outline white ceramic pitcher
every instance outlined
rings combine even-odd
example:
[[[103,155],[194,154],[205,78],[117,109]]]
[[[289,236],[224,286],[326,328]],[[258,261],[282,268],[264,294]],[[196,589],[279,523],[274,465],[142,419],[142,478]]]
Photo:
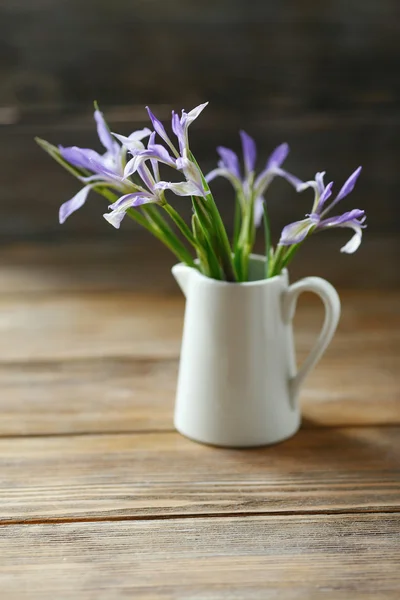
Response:
[[[199,442],[228,447],[249,447],[276,443],[293,435],[299,428],[301,419],[298,401],[299,390],[306,376],[319,360],[334,335],[340,316],[340,302],[338,294],[331,284],[319,277],[308,277],[289,286],[287,272],[269,279],[263,279],[265,257],[252,255],[250,269],[250,281],[245,283],[228,283],[207,278],[198,271],[183,264],[174,265],[172,272],[186,297],[186,306],[174,422],[177,430],[184,435]],[[301,368],[296,370],[292,322],[299,293],[310,291],[319,295],[325,305],[325,320],[319,337]]]

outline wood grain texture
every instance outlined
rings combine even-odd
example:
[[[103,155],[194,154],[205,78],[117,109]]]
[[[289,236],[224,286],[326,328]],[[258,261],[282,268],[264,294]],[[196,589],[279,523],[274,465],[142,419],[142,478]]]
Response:
[[[184,309],[184,300],[182,296],[154,294],[127,292],[0,295],[0,363],[25,361],[71,360],[114,357],[161,358],[177,357],[179,353]],[[355,357],[363,352],[375,355],[385,351],[390,353],[395,358],[399,357],[400,341],[400,325],[399,294],[395,291],[382,293],[371,291],[353,295],[349,292],[342,292],[343,312],[338,332],[328,351],[330,356],[341,357],[350,344]],[[306,353],[315,340],[322,317],[322,305],[314,295],[307,294],[302,296],[295,322],[299,350]]]
[[[0,269],[0,597],[10,600],[141,598],[148,600],[213,600],[281,598],[291,600],[347,599],[397,600],[399,590],[400,482],[400,404],[398,378],[400,362],[400,293],[395,289],[342,291],[343,316],[333,344],[307,382],[302,397],[304,428],[291,440],[269,448],[239,451],[200,446],[172,432],[172,414],[184,303],[168,273],[168,257],[157,262],[155,255],[142,255],[140,246],[116,246],[100,244],[71,247],[4,247]],[[301,362],[315,339],[322,317],[322,307],[317,299],[308,294],[301,300],[295,323],[298,357]],[[366,271],[358,281],[367,281]]]
[[[358,428],[303,430],[287,442],[267,448],[243,451],[219,449],[196,444],[173,432],[161,433],[0,439],[0,523],[57,520],[102,519],[228,513],[280,513],[310,511],[322,512],[400,509],[400,428]]]
[[[5,598],[12,600],[27,598],[34,600],[85,598],[89,600],[134,597],[150,600],[214,600],[283,598],[287,600],[335,600],[342,598],[357,600],[397,600],[400,586],[399,564],[400,550],[398,542],[400,531],[399,514],[363,515],[224,518],[143,522],[91,523],[3,527],[0,539],[0,587]]]
[[[167,8],[161,0],[134,3],[134,11],[122,0],[113,3],[87,0],[77,15],[75,0],[66,4],[61,0],[38,0],[33,4],[27,0],[3,2],[0,8],[0,26],[3,59],[0,64],[2,91],[0,99],[4,105],[24,108],[45,106],[53,110],[90,103],[95,94],[106,103],[115,102],[163,102],[171,98],[196,104],[200,99],[209,98],[241,113],[251,113],[264,106],[276,112],[288,109],[293,112],[309,107],[320,109],[374,107],[396,108],[399,86],[393,75],[400,54],[397,37],[398,7],[395,0],[385,0],[365,6],[360,0],[353,1],[351,13],[342,3],[319,3],[313,0],[299,4],[282,3],[275,5],[256,0],[249,4],[242,0],[204,0],[200,6],[194,1],[171,0]],[[157,46],[137,55],[129,56],[132,29],[136,32],[137,46],[145,47],[152,33],[157,40]],[[279,56],[279,70],[272,65],[270,56],[275,53]],[[104,65],[110,67],[108,78],[104,77]]]
[[[137,294],[133,292],[111,293],[64,294],[60,295],[0,296],[0,330],[2,337],[0,353],[0,362],[53,360],[136,356],[143,358],[176,357],[179,353],[183,312],[183,299],[171,296]]]
[[[137,232],[125,231],[132,238],[127,240],[121,229],[112,241],[71,242],[43,243],[19,243],[7,244],[0,247],[0,294],[38,292],[45,293],[109,291],[132,291],[166,293],[173,292],[178,293],[178,288],[169,270],[175,261],[173,255],[148,235]],[[291,265],[290,272],[292,281],[305,276],[322,276],[341,289],[378,289],[398,288],[400,284],[400,271],[397,266],[400,259],[400,246],[397,236],[374,237],[367,233],[361,250],[350,257],[338,252],[344,237],[321,236],[303,247],[297,258]],[[261,244],[255,249],[262,253],[264,249]],[[371,278],[371,268],[374,272]]]
[[[0,239],[0,599],[4,600],[103,600],[134,597],[149,600],[397,600],[400,594],[400,456],[399,439],[400,307],[399,232],[400,81],[397,76],[400,48],[398,1],[275,2],[235,0],[110,2],[103,0],[15,0],[0,4]],[[287,140],[292,150],[284,167],[305,180],[323,168],[338,187],[359,163],[365,168],[350,202],[367,210],[369,227],[361,251],[351,258],[338,253],[346,234],[314,237],[293,265],[290,278],[321,274],[339,288],[369,288],[369,293],[343,292],[343,317],[334,343],[307,382],[302,396],[304,429],[289,442],[261,450],[235,451],[198,446],[170,431],[184,303],[168,270],[174,259],[153,242],[127,222],[118,233],[101,218],[107,203],[94,197],[61,228],[57,219],[58,206],[77,191],[78,185],[34,145],[34,134],[56,143],[99,148],[90,108],[97,97],[113,129],[125,134],[144,125],[146,103],[165,121],[173,108],[192,107],[207,99],[211,105],[193,128],[193,148],[205,172],[215,166],[217,144],[239,149],[238,128],[243,128],[257,139],[261,165],[275,146]],[[301,218],[309,205],[284,182],[275,180],[268,197],[276,240],[284,223]],[[323,310],[313,298],[303,298],[296,321],[299,363],[314,341]],[[222,181],[212,185],[225,219],[232,224],[232,194]],[[179,206],[190,216],[190,203],[178,198]],[[8,240],[20,240],[18,245],[4,246]],[[105,237],[109,243],[88,241]]]
[[[107,293],[0,295],[0,413],[0,435],[29,435],[89,432],[136,431],[171,429],[184,303],[180,296],[140,294],[126,291]],[[383,294],[372,292],[342,292],[343,313],[339,329],[328,351],[306,382],[302,395],[304,422],[305,427],[320,426],[400,424],[400,390],[398,374],[400,365],[400,295],[394,291]],[[299,364],[303,360],[317,334],[323,310],[317,299],[307,295],[301,300],[295,325]]]
[[[0,435],[28,435],[134,431],[173,430],[172,416],[178,365],[177,359],[144,360],[131,358],[35,362],[0,365]],[[389,401],[384,404],[390,413]]]
[[[13,436],[111,432],[169,430],[173,429],[173,413],[178,367],[178,358],[152,360],[125,358],[13,363],[0,365],[0,436]],[[366,425],[400,425],[400,397],[398,372],[399,358],[386,349],[376,356],[371,352],[354,355],[352,343],[338,356],[326,356],[306,381],[301,397],[303,427],[361,426]]]

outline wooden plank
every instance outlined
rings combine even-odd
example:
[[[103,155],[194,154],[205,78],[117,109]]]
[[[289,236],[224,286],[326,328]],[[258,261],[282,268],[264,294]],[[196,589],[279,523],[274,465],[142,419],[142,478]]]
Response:
[[[58,294],[6,295],[0,296],[0,362],[69,360],[116,357],[161,358],[177,357],[179,353],[184,306],[184,297],[159,294],[140,294],[128,292]],[[342,293],[343,312],[339,329],[333,343],[328,351],[331,356],[341,356],[350,343],[355,357],[362,352],[378,354],[384,352],[398,358],[400,346],[400,326],[399,293],[393,291],[383,294],[372,291]],[[322,313],[321,302],[314,296],[307,293],[302,301],[296,317],[297,340],[300,351],[307,352],[314,340],[318,330]]]
[[[175,261],[173,255],[149,235],[135,232],[130,241],[121,235],[110,241],[83,241],[48,243],[21,243],[2,246],[0,268],[0,294],[36,292],[56,292],[109,291],[178,292],[178,288],[170,272],[170,268]],[[400,285],[400,271],[397,267],[400,251],[397,237],[373,237],[366,235],[361,250],[351,257],[338,253],[343,237],[338,239],[334,236],[319,237],[303,247],[290,269],[292,281],[308,275],[319,275],[329,280],[337,286],[345,289],[395,287]],[[371,265],[375,265],[374,275],[371,279]],[[259,244],[258,251],[263,252],[263,247]]]
[[[144,358],[176,357],[179,353],[183,312],[183,298],[161,295],[138,295],[133,292],[124,293],[93,293],[81,294],[14,296],[0,297],[0,362],[53,360],[136,356]]]
[[[29,435],[95,432],[142,431],[173,429],[172,416],[177,373],[177,359],[145,360],[125,358],[119,359],[32,363],[0,365],[0,435]]]
[[[14,435],[167,429],[172,428],[172,415],[183,312],[183,298],[162,295],[145,296],[127,292],[123,294],[100,294],[0,296],[0,435]],[[400,423],[400,394],[398,379],[400,362],[399,313],[399,295],[393,292],[384,294],[351,292],[342,294],[344,310],[339,330],[326,354],[306,383],[302,397],[305,426],[389,424]],[[322,312],[317,300],[306,296],[301,302],[295,325],[300,364],[315,338]]]
[[[347,349],[342,351],[341,356],[326,356],[306,380],[301,397],[303,417],[303,427],[319,426],[372,425],[389,425],[400,424],[400,388],[398,375],[400,363],[398,353],[393,354],[389,348],[375,355],[373,351],[356,353],[350,343]]]
[[[170,272],[171,266],[176,262],[173,255],[156,240],[145,233],[135,232],[132,241],[117,239],[110,242],[100,241],[66,243],[62,241],[55,243],[42,244],[22,243],[5,245],[2,249],[2,260],[0,266],[0,294],[44,292],[121,291],[125,290],[163,293],[172,291],[178,293],[178,287]]]
[[[177,359],[146,360],[126,358],[102,360],[62,361],[0,365],[0,435],[26,435],[167,430],[173,428],[173,412],[178,363]],[[365,352],[360,356],[355,356],[350,343],[340,356],[327,356],[314,371],[307,381],[301,396],[304,427],[368,425],[400,425],[400,396],[398,378],[398,358],[387,351],[377,355],[373,352]]]
[[[285,443],[261,449],[241,450],[218,449],[194,443],[174,432],[159,433],[0,439],[0,522],[5,523],[70,519],[75,520],[143,517],[232,513],[285,513],[289,512],[400,509],[400,428],[305,429]]]
[[[4,597],[11,600],[25,598],[42,600],[80,598],[87,600],[134,597],[150,600],[195,599],[210,600],[283,598],[287,600],[310,600],[348,598],[355,600],[397,600],[400,587],[399,563],[400,557],[399,535],[400,531],[399,515],[391,514],[372,515],[343,515],[228,518],[208,518],[155,521],[23,525],[4,527],[0,539],[0,586]]]

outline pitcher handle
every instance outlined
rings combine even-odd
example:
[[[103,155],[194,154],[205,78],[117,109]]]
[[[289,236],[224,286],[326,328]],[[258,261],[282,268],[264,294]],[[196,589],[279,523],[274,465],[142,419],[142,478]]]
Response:
[[[325,310],[325,316],[323,325],[318,338],[303,364],[294,377],[290,380],[291,399],[295,402],[302,384],[308,374],[322,356],[330,342],[335,332],[339,321],[341,309],[340,299],[338,294],[334,287],[327,281],[318,277],[307,277],[289,286],[283,297],[283,318],[286,323],[290,323],[294,316],[299,295],[303,292],[314,292],[320,297],[324,304]]]

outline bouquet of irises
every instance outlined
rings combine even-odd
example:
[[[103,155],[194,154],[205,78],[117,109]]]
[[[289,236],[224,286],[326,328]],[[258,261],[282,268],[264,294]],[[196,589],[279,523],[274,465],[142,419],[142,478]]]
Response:
[[[135,131],[128,136],[112,133],[97,105],[94,114],[99,139],[106,151],[102,154],[87,148],[54,146],[37,137],[38,144],[84,185],[76,195],[60,206],[59,219],[62,224],[71,214],[84,205],[90,191],[100,194],[110,203],[104,218],[117,229],[126,215],[145,228],[169,248],[179,261],[197,269],[210,278],[232,282],[246,282],[249,276],[249,262],[255,242],[257,226],[264,224],[265,250],[265,278],[276,276],[287,266],[306,239],[317,232],[337,227],[346,227],[354,230],[354,235],[340,251],[351,254],[359,247],[366,218],[363,210],[354,209],[337,216],[329,216],[335,205],[353,190],[361,169],[357,168],[344,184],[335,198],[331,200],[333,182],[324,184],[325,171],[317,173],[314,180],[304,182],[282,168],[289,151],[286,142],[273,151],[264,168],[258,175],[255,170],[257,155],[255,142],[246,132],[240,132],[243,155],[243,166],[235,152],[225,147],[218,147],[217,151],[220,159],[216,168],[207,174],[203,173],[190,148],[189,141],[189,127],[208,104],[204,103],[189,112],[182,111],[181,116],[172,111],[171,136],[159,119],[147,108],[152,127]],[[305,217],[284,227],[277,245],[272,245],[268,211],[264,196],[274,177],[282,177],[299,193],[311,187],[315,193],[311,211]],[[209,185],[216,177],[225,177],[233,187],[236,199],[234,215],[233,234],[229,236]],[[192,207],[192,217],[190,226],[168,200],[168,193],[188,197]],[[160,175],[160,168],[175,170],[181,181],[170,181]]]

